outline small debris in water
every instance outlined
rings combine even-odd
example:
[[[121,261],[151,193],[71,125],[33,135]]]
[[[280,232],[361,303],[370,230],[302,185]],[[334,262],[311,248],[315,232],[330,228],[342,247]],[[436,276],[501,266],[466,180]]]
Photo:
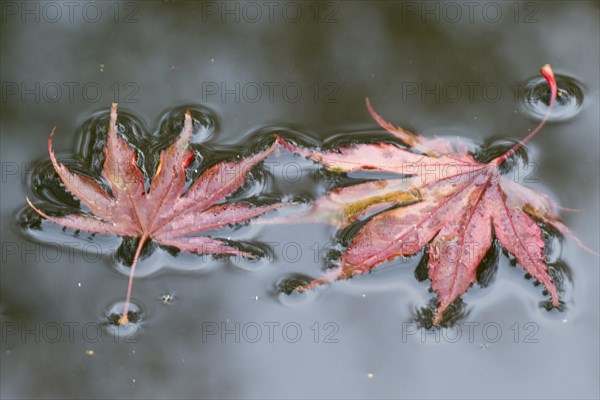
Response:
[[[163,304],[167,304],[171,303],[174,299],[174,295],[173,295],[170,293],[163,293],[161,296],[161,300]]]
[[[92,355],[93,357],[95,353],[94,350],[87,350],[86,349],[85,354],[91,357]]]
[[[368,379],[372,379],[374,376],[374,374],[372,373],[368,373],[367,376]]]

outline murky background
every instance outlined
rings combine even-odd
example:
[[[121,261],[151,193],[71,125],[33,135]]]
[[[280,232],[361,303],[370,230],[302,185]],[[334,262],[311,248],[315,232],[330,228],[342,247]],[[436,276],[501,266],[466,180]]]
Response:
[[[25,196],[51,209],[76,210],[76,201],[44,189],[54,182],[48,168],[46,140],[52,126],[58,126],[55,146],[59,159],[70,161],[94,175],[94,122],[105,120],[111,102],[117,101],[140,146],[163,146],[177,133],[158,126],[188,106],[215,123],[194,136],[195,147],[206,161],[256,151],[276,132],[316,145],[340,135],[359,140],[385,136],[368,115],[363,101],[368,95],[377,111],[390,121],[424,135],[460,136],[475,144],[521,138],[537,124],[536,109],[522,103],[542,64],[549,63],[583,94],[561,108],[560,113],[527,148],[530,164],[517,168],[519,182],[549,193],[561,205],[581,211],[564,213],[566,223],[588,245],[598,251],[599,201],[599,7],[597,2],[397,2],[391,1],[293,2],[29,2],[2,2],[1,57],[2,256],[0,310],[2,316],[1,397],[11,398],[599,398],[599,261],[569,240],[554,243],[550,261],[569,266],[572,278],[563,282],[565,311],[543,309],[546,296],[501,254],[496,272],[488,287],[474,286],[463,298],[463,311],[453,329],[420,330],[414,320],[436,294],[428,292],[430,282],[415,279],[418,257],[383,264],[367,276],[339,283],[307,295],[283,295],[276,286],[297,274],[316,278],[326,266],[330,248],[340,249],[335,228],[321,225],[251,225],[223,231],[222,236],[255,244],[270,243],[267,256],[258,262],[173,254],[156,247],[140,264],[132,295],[142,317],[137,331],[118,333],[106,324],[108,312],[123,300],[128,279],[120,237],[79,235],[46,222],[36,224],[27,219]],[[337,177],[325,174],[317,165],[282,151],[270,156],[239,197],[266,199],[312,199],[336,185],[351,183],[366,176]]]

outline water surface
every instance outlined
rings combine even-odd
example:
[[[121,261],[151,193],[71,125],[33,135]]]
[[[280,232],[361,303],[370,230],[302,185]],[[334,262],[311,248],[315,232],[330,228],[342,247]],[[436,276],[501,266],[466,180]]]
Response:
[[[332,285],[308,296],[282,295],[277,288],[286,279],[318,276],[326,265],[329,249],[340,250],[336,229],[321,225],[252,225],[225,231],[232,239],[271,244],[268,256],[258,262],[171,254],[159,248],[141,262],[133,296],[142,316],[136,331],[117,334],[106,323],[108,313],[124,299],[128,271],[119,255],[120,238],[79,234],[43,222],[40,230],[22,228],[26,195],[39,201],[32,178],[48,167],[46,140],[51,127],[58,126],[55,147],[61,160],[75,159],[90,147],[89,122],[105,116],[113,100],[138,124],[137,138],[160,148],[177,132],[159,130],[161,119],[190,106],[214,117],[214,128],[195,135],[195,147],[207,160],[253,152],[276,132],[317,145],[342,136],[363,140],[386,137],[367,114],[363,99],[368,96],[379,113],[392,122],[424,135],[460,136],[473,145],[522,139],[538,122],[535,110],[524,104],[528,83],[536,81],[538,68],[547,62],[581,88],[582,102],[565,116],[552,121],[527,148],[529,169],[519,168],[521,183],[550,194],[560,205],[581,211],[564,213],[565,223],[592,248],[598,250],[599,202],[599,10],[597,2],[485,2],[475,8],[471,19],[467,7],[457,1],[461,13],[439,2],[276,2],[272,17],[260,2],[261,14],[241,2],[148,2],[98,3],[102,11],[96,22],[92,9],[75,8],[72,21],[64,4],[60,18],[39,2],[39,17],[7,9],[3,10],[1,67],[2,251],[0,310],[2,316],[1,389],[2,398],[526,398],[599,398],[599,289],[598,260],[568,240],[555,244],[550,259],[568,264],[573,279],[564,283],[565,311],[546,311],[541,304],[548,298],[500,253],[497,270],[487,288],[477,284],[463,298],[463,315],[452,330],[420,330],[414,321],[435,295],[427,291],[430,283],[414,277],[420,259],[395,260],[360,278]],[[365,176],[338,177],[326,174],[312,163],[280,151],[269,158],[242,195],[263,199],[314,199],[333,186],[358,181]],[[58,199],[62,207],[77,207],[68,197]]]

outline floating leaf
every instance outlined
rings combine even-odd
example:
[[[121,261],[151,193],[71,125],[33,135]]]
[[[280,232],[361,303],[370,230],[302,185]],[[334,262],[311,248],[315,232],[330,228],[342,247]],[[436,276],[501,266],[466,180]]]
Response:
[[[257,207],[244,203],[218,203],[242,186],[250,169],[266,158],[274,149],[276,144],[254,156],[236,161],[223,161],[206,170],[184,193],[186,185],[186,168],[195,158],[189,146],[193,125],[190,113],[186,111],[184,126],[177,140],[161,153],[158,167],[147,191],[145,185],[146,178],[136,163],[137,153],[117,132],[117,104],[112,104],[107,141],[104,149],[105,159],[101,175],[111,190],[108,194],[96,180],[72,172],[64,165],[56,160],[52,145],[54,129],[48,140],[48,148],[51,161],[65,188],[90,209],[90,214],[72,214],[60,217],[48,215],[35,206],[27,199],[31,207],[42,216],[53,222],[75,230],[139,238],[131,269],[124,311],[119,320],[121,324],[127,323],[134,272],[143,246],[149,240],[168,246],[173,246],[190,253],[239,255],[252,258],[252,254],[243,251],[221,240],[195,234],[220,228],[228,225],[241,223],[282,206],[282,203]]]
[[[427,268],[438,303],[434,323],[439,324],[446,309],[476,281],[478,267],[492,246],[494,236],[503,247],[515,256],[520,266],[546,287],[554,307],[559,307],[559,295],[546,263],[542,230],[538,224],[547,224],[562,233],[572,236],[569,230],[560,220],[557,207],[547,196],[520,185],[501,175],[499,167],[537,133],[545,123],[555,103],[557,88],[552,69],[547,65],[540,70],[551,88],[551,101],[543,120],[528,136],[505,153],[486,163],[476,161],[461,142],[454,146],[444,138],[429,139],[412,134],[383,120],[373,109],[367,99],[368,110],[380,125],[403,142],[409,149],[386,143],[362,144],[325,152],[298,147],[280,138],[279,142],[290,151],[323,164],[329,169],[340,172],[363,170],[375,170],[402,174],[401,178],[368,182],[335,190],[315,202],[307,214],[292,219],[336,223],[343,227],[358,220],[368,220],[341,256],[339,265],[321,277],[299,288],[303,290],[320,285],[366,273],[379,264],[397,257],[414,255],[427,245]]]

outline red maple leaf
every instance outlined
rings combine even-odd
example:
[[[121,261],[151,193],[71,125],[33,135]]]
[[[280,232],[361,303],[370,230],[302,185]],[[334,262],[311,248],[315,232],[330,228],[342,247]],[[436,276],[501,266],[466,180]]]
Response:
[[[140,238],[131,268],[124,311],[118,323],[123,324],[128,323],[128,314],[134,273],[142,247],[150,239],[162,245],[173,246],[190,253],[241,255],[252,258],[251,254],[242,251],[218,239],[194,234],[244,222],[279,207],[282,203],[258,207],[243,203],[217,203],[242,186],[250,169],[271,154],[276,144],[267,150],[248,158],[237,161],[223,161],[206,170],[184,193],[186,182],[186,168],[195,157],[189,146],[193,125],[190,113],[186,112],[183,130],[176,141],[161,153],[158,167],[147,192],[145,185],[145,177],[136,162],[137,153],[117,132],[117,104],[112,104],[107,141],[104,150],[105,159],[101,175],[109,185],[111,193],[107,193],[97,181],[74,173],[56,160],[52,146],[53,130],[48,140],[48,150],[53,166],[67,190],[88,207],[91,214],[73,214],[60,217],[47,215],[27,200],[29,204],[38,214],[51,221],[69,228],[90,232]]]
[[[547,196],[520,185],[501,175],[499,167],[539,131],[550,114],[555,102],[557,90],[554,74],[547,64],[540,70],[550,86],[551,100],[545,117],[529,135],[507,152],[486,164],[476,161],[464,145],[458,144],[456,150],[447,140],[440,138],[429,139],[412,134],[383,120],[372,108],[367,98],[367,106],[370,113],[380,125],[403,142],[412,151],[387,143],[362,144],[325,152],[297,147],[280,138],[279,142],[292,152],[322,163],[329,169],[342,172],[362,170],[376,170],[401,174],[403,178],[374,181],[337,189],[315,202],[307,214],[297,219],[337,223],[341,226],[372,217],[362,228],[341,256],[339,265],[321,277],[298,289],[303,290],[341,279],[345,279],[368,272],[377,265],[396,257],[414,255],[428,244],[428,271],[438,303],[434,324],[439,324],[445,310],[475,282],[477,269],[492,244],[494,235],[502,246],[515,256],[520,266],[545,286],[555,307],[559,305],[559,294],[546,265],[542,232],[538,222],[548,224],[564,234],[570,234],[569,230],[560,220],[557,206]]]

